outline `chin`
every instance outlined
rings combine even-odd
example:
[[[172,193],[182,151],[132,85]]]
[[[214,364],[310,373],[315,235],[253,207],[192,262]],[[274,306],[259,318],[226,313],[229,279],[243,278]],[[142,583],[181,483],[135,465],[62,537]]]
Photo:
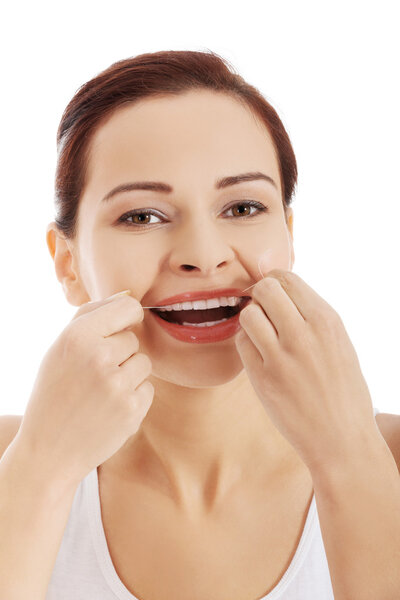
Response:
[[[180,386],[194,388],[206,388],[218,386],[226,384],[237,378],[244,369],[242,362],[235,348],[232,352],[232,358],[228,357],[226,351],[220,360],[216,359],[214,354],[204,358],[204,361],[198,358],[187,360],[182,365],[182,361],[166,360],[160,362],[151,358],[153,366],[152,374],[158,378]]]

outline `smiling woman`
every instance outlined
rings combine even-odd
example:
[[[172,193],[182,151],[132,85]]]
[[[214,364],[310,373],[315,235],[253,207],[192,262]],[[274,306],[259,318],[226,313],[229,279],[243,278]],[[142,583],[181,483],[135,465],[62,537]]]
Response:
[[[0,497],[9,499],[0,505],[0,536],[25,541],[0,555],[3,567],[18,565],[13,571],[19,594],[9,587],[3,597],[44,597],[48,600],[95,598],[99,600],[195,599],[266,600],[334,599],[315,501],[311,464],[323,464],[325,456],[312,450],[336,447],[349,464],[348,443],[365,426],[368,441],[377,432],[371,402],[339,319],[323,300],[291,270],[294,261],[292,200],[297,179],[296,159],[286,130],[275,110],[260,93],[213,52],[166,51],[120,60],[80,87],[64,111],[57,134],[56,218],[47,228],[47,244],[68,302],[80,309],[48,353],[15,443],[0,470]],[[25,493],[15,505],[9,490],[20,491],[21,472],[26,474]],[[267,271],[259,271],[261,257],[267,260]],[[21,522],[28,533],[14,535]],[[14,521],[4,517],[13,508]],[[276,276],[258,279],[268,271]]]

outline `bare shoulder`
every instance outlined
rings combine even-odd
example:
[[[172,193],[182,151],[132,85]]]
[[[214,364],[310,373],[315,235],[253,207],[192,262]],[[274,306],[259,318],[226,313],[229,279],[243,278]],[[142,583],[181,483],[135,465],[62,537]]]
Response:
[[[400,415],[387,413],[380,413],[375,416],[377,425],[389,448],[397,464],[400,473]]]
[[[17,434],[23,417],[23,415],[0,415],[0,458],[13,440]]]

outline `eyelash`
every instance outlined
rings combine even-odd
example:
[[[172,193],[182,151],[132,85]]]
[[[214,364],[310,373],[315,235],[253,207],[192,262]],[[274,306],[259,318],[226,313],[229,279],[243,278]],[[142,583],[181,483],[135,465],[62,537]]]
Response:
[[[135,215],[142,215],[151,214],[159,218],[161,217],[152,210],[137,209],[124,214],[118,219],[117,223],[120,223],[128,227],[139,228],[143,228],[158,224],[145,223],[145,224],[130,223],[126,220]],[[257,208],[259,212],[251,215],[247,215],[238,218],[244,219],[252,218],[264,212],[269,212],[269,207],[262,204],[258,202],[253,200],[248,201],[244,201],[238,202],[234,204],[227,208],[225,212],[237,206],[244,206],[246,205],[252,207]],[[230,218],[237,218],[239,217],[227,217]]]

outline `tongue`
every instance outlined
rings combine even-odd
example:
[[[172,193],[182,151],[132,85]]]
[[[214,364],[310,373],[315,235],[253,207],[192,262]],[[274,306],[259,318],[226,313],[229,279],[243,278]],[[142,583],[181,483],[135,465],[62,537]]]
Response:
[[[201,310],[193,310],[171,311],[158,313],[169,321],[181,324],[184,322],[195,323],[201,323],[209,321],[216,321],[225,318],[229,318],[237,313],[237,308],[228,306],[227,307],[223,307]]]

